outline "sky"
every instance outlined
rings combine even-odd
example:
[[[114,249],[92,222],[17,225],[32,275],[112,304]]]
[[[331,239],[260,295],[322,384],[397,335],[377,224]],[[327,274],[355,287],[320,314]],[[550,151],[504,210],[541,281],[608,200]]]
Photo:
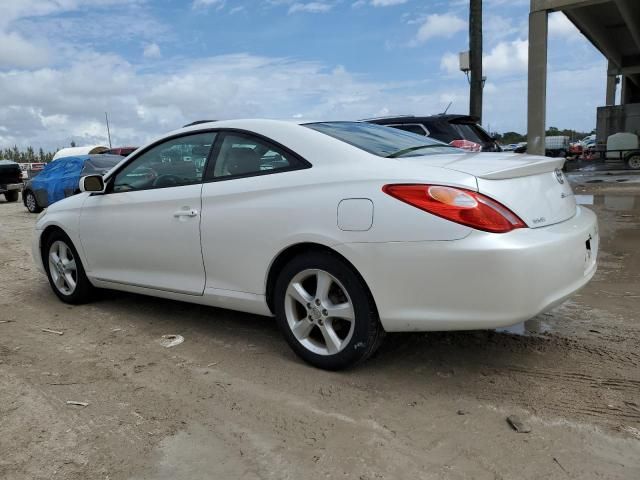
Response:
[[[331,120],[357,119],[394,114],[434,114],[442,112],[451,101],[451,113],[468,113],[468,82],[458,68],[458,53],[468,49],[468,0],[0,0],[0,148],[16,145],[53,150],[74,141],[77,145],[106,144],[105,112],[109,113],[113,146],[138,145],[197,119],[264,118]],[[486,77],[483,124],[494,132],[526,131],[527,31],[529,0],[484,0],[484,65]],[[586,131],[595,128],[596,107],[605,103],[606,61],[561,13],[551,14],[547,125]]]

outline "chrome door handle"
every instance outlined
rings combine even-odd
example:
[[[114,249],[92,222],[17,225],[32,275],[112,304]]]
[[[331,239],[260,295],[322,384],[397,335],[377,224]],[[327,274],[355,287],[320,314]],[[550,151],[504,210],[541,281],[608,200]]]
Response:
[[[198,210],[194,209],[190,209],[186,210],[180,210],[174,213],[173,216],[177,218],[182,217],[194,217],[198,215]]]

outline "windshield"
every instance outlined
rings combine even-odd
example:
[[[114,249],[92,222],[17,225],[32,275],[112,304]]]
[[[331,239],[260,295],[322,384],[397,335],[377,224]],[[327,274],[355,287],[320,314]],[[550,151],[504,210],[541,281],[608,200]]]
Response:
[[[390,127],[361,122],[324,122],[305,124],[305,126],[330,136],[375,155],[383,157],[414,157],[435,154],[443,154],[462,153],[459,149],[454,148],[430,138]]]

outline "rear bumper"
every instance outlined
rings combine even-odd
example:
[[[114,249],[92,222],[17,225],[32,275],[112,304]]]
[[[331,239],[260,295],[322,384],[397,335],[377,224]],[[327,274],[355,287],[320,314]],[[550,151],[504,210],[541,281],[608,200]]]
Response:
[[[451,241],[373,243],[352,243],[333,247],[352,262],[364,278],[372,292],[384,327],[388,331],[420,331],[481,329],[503,327],[524,321],[559,304],[585,285],[595,274],[599,240],[596,216],[591,211],[579,207],[575,217],[562,223],[538,229],[521,229],[505,234],[494,234],[476,231],[464,239]]]
[[[24,188],[22,183],[15,183],[13,184],[0,184],[0,193],[3,193],[7,191],[13,191],[15,190],[20,191]]]

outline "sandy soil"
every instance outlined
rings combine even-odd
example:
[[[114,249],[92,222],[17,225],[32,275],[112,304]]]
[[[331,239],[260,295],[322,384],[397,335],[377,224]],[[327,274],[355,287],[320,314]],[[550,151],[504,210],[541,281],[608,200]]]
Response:
[[[391,335],[375,358],[355,370],[342,373],[321,372],[299,362],[280,337],[272,319],[109,291],[91,305],[73,308],[58,301],[31,262],[28,241],[35,218],[20,204],[0,204],[0,479],[294,479],[311,478],[396,479],[521,479],[525,478],[640,479],[640,188],[594,187],[578,189],[581,194],[597,193],[592,200],[601,222],[602,246],[599,271],[593,282],[569,302],[510,331]],[[515,433],[505,419],[515,413],[532,428],[531,433]],[[163,334],[183,334],[185,342],[171,349],[159,345]],[[67,405],[67,401],[89,402],[87,406]],[[44,332],[43,328],[61,331],[63,335]]]

